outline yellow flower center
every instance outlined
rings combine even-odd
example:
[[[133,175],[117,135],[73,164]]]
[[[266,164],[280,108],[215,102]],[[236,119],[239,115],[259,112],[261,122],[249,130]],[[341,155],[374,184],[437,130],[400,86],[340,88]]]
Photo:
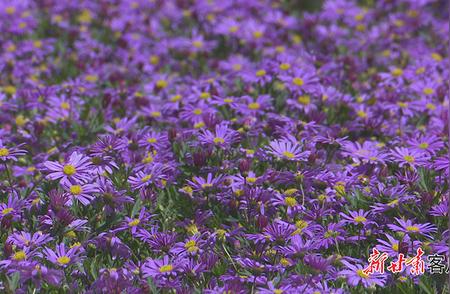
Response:
[[[140,220],[138,219],[134,219],[128,223],[128,226],[133,227],[137,226],[138,224],[139,226]]]
[[[396,68],[392,70],[391,73],[394,77],[398,77],[403,75],[403,70],[399,68]]]
[[[242,65],[240,64],[233,64],[232,68],[233,68],[234,71],[240,71],[242,69]]]
[[[256,182],[257,178],[253,177],[247,177],[246,180],[248,183],[252,183]]]
[[[171,102],[176,102],[182,99],[182,96],[180,95],[175,95],[170,98]]]
[[[69,110],[70,108],[70,104],[66,102],[62,102],[60,105],[61,108],[65,110]]]
[[[430,95],[434,93],[434,90],[432,88],[428,87],[427,87],[423,89],[423,93],[426,95]]]
[[[431,110],[435,110],[436,108],[436,106],[435,105],[431,103],[427,103],[426,106],[427,109]]]
[[[15,13],[16,9],[14,6],[9,6],[5,8],[5,12],[10,15]]]
[[[439,53],[432,53],[431,56],[434,60],[439,62],[443,60],[442,54],[441,56]]]
[[[426,69],[424,68],[426,67],[418,67],[420,68],[416,69],[415,73],[418,75],[424,73]]]
[[[275,48],[276,52],[280,53],[285,52],[286,48],[283,46],[278,46]]]
[[[365,14],[361,13],[356,15],[355,14],[354,18],[356,21],[360,21],[364,19]]]
[[[159,80],[156,82],[156,86],[161,89],[162,89],[166,88],[168,84],[167,81],[163,80]]]
[[[202,48],[204,44],[202,41],[196,40],[198,41],[193,41],[192,44],[195,48]]]
[[[229,28],[229,32],[233,33],[238,31],[239,27],[237,25],[233,25]]]
[[[429,146],[429,144],[425,142],[424,142],[420,144],[419,143],[419,148],[423,149],[427,149]]]
[[[76,169],[73,165],[69,164],[68,164],[63,167],[63,173],[66,175],[70,176],[76,173]]]
[[[287,206],[292,207],[296,206],[297,204],[297,202],[295,198],[293,197],[286,197],[284,201]]]
[[[285,258],[281,258],[280,260],[280,264],[285,267],[291,265],[290,261],[289,260]]]
[[[149,60],[151,64],[155,65],[159,63],[160,58],[158,56],[154,55],[152,55]]]
[[[141,182],[145,182],[149,181],[152,177],[152,175],[148,175],[144,176],[141,180]]]
[[[272,292],[274,292],[274,294],[282,294],[284,291],[281,289],[276,289]]]
[[[287,63],[283,63],[279,65],[279,68],[282,70],[286,70],[290,69],[291,65]]]
[[[21,251],[18,251],[13,255],[13,259],[17,261],[21,261],[26,259],[27,257],[26,253],[24,251],[20,250]]]
[[[15,209],[11,208],[6,208],[2,210],[2,215],[5,215],[13,211]]]
[[[202,110],[198,108],[197,108],[193,110],[193,113],[196,115],[201,115],[202,114]]]
[[[262,37],[263,36],[263,32],[259,31],[255,31],[254,33],[253,31],[253,37],[256,39],[258,39]]]
[[[232,103],[233,101],[233,99],[231,98],[225,98],[223,101],[226,103]]]
[[[361,110],[360,109],[357,113],[358,117],[362,118],[366,118],[367,117],[367,113],[365,111]]]
[[[87,23],[91,22],[92,18],[92,15],[90,11],[86,9],[84,9],[78,17],[78,21],[82,23]]]
[[[147,142],[151,144],[153,143],[156,143],[157,141],[157,139],[152,137],[153,138],[149,138],[148,137]]]
[[[367,27],[363,24],[359,24],[356,26],[356,30],[361,32],[365,30],[366,28]]]
[[[185,248],[190,248],[188,247],[196,246],[196,242],[195,240],[191,240],[185,243]]]
[[[200,95],[200,99],[206,100],[210,98],[211,97],[210,93],[206,92],[202,92]]]
[[[203,128],[205,125],[205,123],[203,122],[199,122],[195,124],[194,123],[194,128],[199,129],[199,128]]]
[[[76,195],[78,195],[82,193],[83,191],[81,186],[79,185],[72,185],[70,188],[70,190],[71,194]]]
[[[169,264],[168,265],[164,265],[159,268],[159,270],[162,274],[163,273],[169,272],[173,270],[173,265]]]
[[[161,117],[161,112],[157,111],[153,111],[152,113],[151,111],[151,116],[154,117]]]
[[[260,104],[256,102],[255,102],[248,104],[248,108],[252,110],[258,110],[260,108]]]
[[[58,258],[57,261],[59,264],[64,265],[68,264],[71,260],[71,258],[67,256],[62,256]]]
[[[265,70],[261,69],[262,70],[258,70],[256,73],[256,76],[259,77],[265,76],[267,72]]]
[[[182,188],[184,192],[189,193],[187,194],[191,194],[193,191],[192,187],[188,186],[186,186]]]
[[[211,188],[213,185],[210,183],[205,183],[200,186],[204,189]]]
[[[416,160],[415,159],[413,156],[409,155],[405,155],[404,158],[404,160],[408,162],[408,163],[412,163]]]
[[[186,248],[188,252],[195,252],[199,250],[199,247],[196,246],[196,242],[195,240],[191,240],[187,242],[184,247]]]
[[[406,229],[407,231],[412,232],[418,232],[420,230],[419,227],[415,226],[407,226]]]
[[[141,161],[144,163],[149,163],[153,162],[154,159],[152,155],[150,153]]]
[[[369,277],[368,275],[364,273],[362,269],[358,269],[360,270],[357,270],[357,275],[360,277],[365,279]]]
[[[98,76],[94,75],[87,75],[85,78],[86,81],[91,82],[96,82],[98,80]]]
[[[356,216],[354,219],[355,222],[360,223],[365,222],[367,219],[365,217],[361,216]]]
[[[292,152],[286,151],[285,150],[282,154],[289,159],[291,159],[295,157],[295,156]]]
[[[223,138],[219,137],[215,137],[213,140],[215,144],[223,144],[225,142]]]
[[[392,243],[392,249],[397,252],[398,252],[399,248],[399,244],[398,243],[394,243],[393,245]]]
[[[306,95],[303,95],[298,97],[298,102],[301,104],[305,105],[309,105],[310,103],[310,96]]]
[[[298,77],[294,77],[292,81],[294,85],[298,86],[302,86],[304,83],[303,79],[302,79]]]
[[[23,115],[18,115],[16,118],[15,123],[16,121],[17,126],[21,127],[25,125],[27,121]]]
[[[8,156],[9,154],[9,150],[5,148],[0,148],[0,156]]]
[[[334,186],[334,190],[336,191],[336,194],[341,195],[341,196],[345,194],[346,190],[345,186],[342,184],[339,183]]]

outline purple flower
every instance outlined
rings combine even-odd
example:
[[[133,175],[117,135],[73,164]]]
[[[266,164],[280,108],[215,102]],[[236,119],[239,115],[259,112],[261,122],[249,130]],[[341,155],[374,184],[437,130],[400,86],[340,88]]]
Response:
[[[362,283],[363,288],[368,288],[377,285],[383,287],[386,282],[385,278],[380,274],[376,273],[368,275],[363,272],[364,268],[361,264],[352,264],[344,260],[340,262],[345,266],[346,269],[339,272],[339,274],[345,276],[349,285],[355,287]]]
[[[398,224],[399,225],[393,224],[388,224],[388,227],[392,230],[398,232],[402,232],[411,236],[417,235],[421,235],[425,236],[429,238],[432,238],[430,234],[428,233],[433,233],[437,231],[437,228],[433,225],[429,223],[422,224],[418,224],[414,223],[410,220],[404,220],[399,218],[395,218]]]
[[[47,260],[54,264],[64,268],[72,264],[77,262],[81,259],[80,255],[81,251],[79,246],[75,246],[67,250],[64,243],[60,243],[62,244],[56,245],[56,251],[49,248],[44,248],[44,253]]]
[[[341,216],[344,218],[343,222],[346,223],[351,223],[355,225],[362,225],[365,227],[369,225],[375,224],[375,222],[369,220],[369,216],[370,212],[363,212],[365,211],[361,209],[358,211],[349,211],[349,215],[342,213],[341,212]]]
[[[178,258],[173,259],[166,255],[161,259],[149,259],[143,264],[142,268],[142,272],[144,277],[163,278],[161,277],[177,276],[183,269],[183,265],[185,264],[185,260]]]
[[[142,208],[138,216],[136,217],[131,218],[126,216],[124,222],[120,225],[116,231],[118,231],[130,229],[131,233],[135,236],[136,231],[146,225],[152,216],[144,209],[146,208]]]
[[[159,163],[155,163],[149,166],[148,166],[142,171],[138,171],[134,176],[130,176],[128,180],[132,188],[136,190],[141,189],[148,187],[153,184],[158,187],[164,187],[163,181],[168,177],[164,173],[165,169],[163,165]]]
[[[21,232],[16,232],[12,234],[8,237],[8,243],[14,244],[15,245],[20,248],[28,247],[33,248],[38,247],[47,243],[53,240],[53,238],[48,234],[43,233],[41,232],[37,232],[33,234],[31,234],[25,231],[19,231]]]
[[[239,139],[239,133],[229,128],[227,123],[222,123],[215,126],[215,134],[208,130],[204,130],[199,136],[200,143],[212,146],[216,146],[223,149],[228,149],[232,144],[236,143]]]
[[[216,188],[220,185],[223,180],[223,176],[218,175],[220,176],[215,177],[210,173],[209,172],[206,179],[202,177],[194,177],[192,181],[187,181],[192,189],[197,192],[205,191],[210,190]]]
[[[427,156],[427,153],[419,151],[416,149],[409,149],[402,147],[395,147],[393,151],[391,151],[391,156],[394,161],[398,163],[400,167],[407,165],[411,166],[413,168],[424,166],[429,163],[430,158],[428,154]]]
[[[24,150],[19,149],[23,144],[18,145],[15,147],[11,147],[9,148],[5,145],[4,145],[2,140],[0,138],[0,162],[2,161],[4,162],[8,160],[18,161],[17,160],[17,156],[22,156],[26,154],[27,152]]]
[[[291,161],[305,161],[311,152],[307,151],[303,151],[300,145],[292,142],[286,139],[279,140],[275,140],[270,143],[267,149],[268,152],[273,155],[280,159],[285,159]]]
[[[21,280],[25,283],[30,279],[36,287],[40,288],[43,282],[47,283],[55,287],[60,286],[63,279],[64,275],[63,271],[54,269],[47,268],[47,267],[36,262],[33,262],[20,267]]]
[[[82,184],[88,182],[91,178],[91,165],[90,158],[76,152],[73,152],[66,163],[62,164],[52,161],[47,161],[43,163],[49,173],[47,176],[48,179],[53,180],[60,180],[60,183],[69,187],[73,184]]]
[[[99,192],[98,187],[96,184],[73,184],[69,186],[63,186],[67,193],[71,195],[72,197],[73,198],[78,200],[81,204],[85,206],[90,204],[89,203],[95,198],[92,194]]]
[[[381,152],[377,146],[376,142],[365,141],[362,145],[358,142],[352,143],[354,142],[347,142],[343,144],[344,155],[352,157],[356,163],[380,163],[384,164],[386,159],[388,159],[388,157],[385,153]]]
[[[115,188],[109,179],[104,178],[100,178],[98,182],[97,181],[99,197],[96,198],[96,200],[102,203],[105,207],[106,212],[109,214],[117,210],[121,210],[125,203],[129,203],[133,202],[133,198],[125,195],[125,191],[120,191]]]

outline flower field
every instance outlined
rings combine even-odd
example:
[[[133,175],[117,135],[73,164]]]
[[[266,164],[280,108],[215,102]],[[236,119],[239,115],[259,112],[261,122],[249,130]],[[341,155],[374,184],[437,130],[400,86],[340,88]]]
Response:
[[[447,0],[330,0],[326,1],[226,0],[0,0],[0,293],[287,293],[448,293],[448,269],[449,87],[449,10]]]

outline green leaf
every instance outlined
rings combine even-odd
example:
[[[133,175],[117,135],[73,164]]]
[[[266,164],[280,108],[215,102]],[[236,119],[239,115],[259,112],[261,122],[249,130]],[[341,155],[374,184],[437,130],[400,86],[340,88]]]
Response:
[[[20,276],[20,272],[15,272],[9,277],[7,277],[9,288],[13,294],[14,292],[15,294],[15,290],[18,288],[19,284]]]
[[[138,212],[139,211],[140,211],[142,205],[142,201],[140,197],[137,197],[137,199],[132,209],[131,216],[132,219]]]

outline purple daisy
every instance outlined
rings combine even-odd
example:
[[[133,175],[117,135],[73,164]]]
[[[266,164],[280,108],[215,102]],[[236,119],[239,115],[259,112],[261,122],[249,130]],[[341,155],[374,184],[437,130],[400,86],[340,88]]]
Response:
[[[347,281],[350,286],[355,287],[362,283],[363,288],[368,288],[372,287],[376,285],[383,287],[386,282],[385,277],[377,273],[372,274],[368,275],[363,272],[364,268],[361,264],[352,264],[344,260],[340,262],[347,268],[340,271],[339,274],[346,277]]]
[[[149,259],[143,264],[142,268],[142,272],[144,277],[153,277],[160,278],[164,277],[175,276],[182,271],[185,260],[178,258],[170,258],[166,255],[161,259]]]
[[[223,149],[227,149],[228,148],[239,140],[239,133],[229,128],[227,123],[224,123],[216,125],[214,133],[208,130],[204,130],[199,136],[200,143],[212,146],[216,146]]]
[[[5,145],[4,145],[2,140],[0,138],[0,161],[2,161],[4,162],[8,160],[17,161],[17,157],[25,155],[27,152],[24,150],[18,149],[24,144],[18,145],[15,147],[9,147],[9,148]]]
[[[388,227],[392,230],[398,232],[402,232],[411,236],[417,235],[421,235],[425,236],[429,238],[432,238],[430,234],[428,233],[433,233],[437,231],[437,228],[433,225],[429,223],[422,224],[418,224],[414,223],[410,220],[404,220],[399,218],[395,218],[398,224],[399,225],[393,224],[388,224]]]
[[[46,259],[54,264],[64,268],[72,264],[77,262],[81,259],[80,255],[81,251],[79,246],[75,246],[67,250],[64,243],[60,243],[62,244],[56,245],[56,251],[49,248],[44,248],[44,252]]]
[[[430,158],[428,154],[424,152],[419,151],[416,149],[410,149],[402,147],[395,147],[393,151],[391,151],[391,156],[394,161],[398,163],[400,167],[407,165],[411,166],[413,168],[424,166],[429,163]]]
[[[73,184],[82,184],[88,182],[91,178],[91,162],[90,158],[84,155],[77,152],[73,152],[70,156],[68,160],[63,164],[57,162],[51,161],[47,161],[43,164],[46,168],[46,170],[50,172],[47,176],[48,179],[53,180],[60,180],[60,183],[70,187]]]
[[[293,143],[289,140],[285,139],[271,141],[267,149],[269,153],[275,156],[280,159],[285,159],[291,161],[305,161],[311,153],[308,151],[302,151],[301,145]]]

